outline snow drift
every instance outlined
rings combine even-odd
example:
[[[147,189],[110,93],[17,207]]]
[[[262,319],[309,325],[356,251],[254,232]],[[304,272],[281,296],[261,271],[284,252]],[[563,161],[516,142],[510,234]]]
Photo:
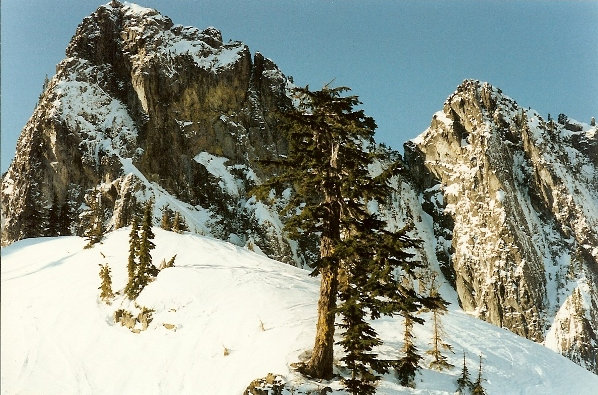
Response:
[[[154,310],[153,319],[145,331],[134,333],[113,321],[113,312],[120,308],[134,308],[122,295],[127,279],[128,230],[124,228],[109,234],[103,242],[84,250],[85,240],[75,237],[27,239],[2,249],[1,286],[2,394],[63,394],[67,393],[90,394],[240,394],[252,380],[270,372],[281,375],[298,389],[329,386],[341,394],[339,382],[323,383],[306,382],[292,372],[290,364],[299,360],[304,352],[311,349],[315,328],[318,279],[310,277],[307,271],[277,262],[237,246],[210,238],[155,229],[157,246],[152,254],[154,263],[176,256],[175,267],[165,269],[139,294],[137,304]],[[469,316],[453,304],[443,320],[448,335],[447,340],[456,351],[448,360],[457,367],[442,373],[426,369],[418,376],[416,390],[399,386],[392,375],[387,375],[379,385],[379,393],[453,393],[464,351],[470,372],[477,373],[478,355],[483,354],[483,375],[488,393],[571,394],[588,394],[598,388],[598,377],[556,353],[528,340]],[[400,319],[384,319],[375,324],[385,342],[380,351],[384,358],[395,358],[401,345]],[[105,263],[112,269],[113,290],[120,292],[110,306],[99,300],[99,265]],[[420,351],[427,350],[431,332],[427,326],[416,326],[417,344]]]

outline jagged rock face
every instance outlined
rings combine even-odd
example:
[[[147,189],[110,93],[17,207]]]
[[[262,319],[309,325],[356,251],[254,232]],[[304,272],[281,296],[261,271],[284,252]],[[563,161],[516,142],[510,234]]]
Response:
[[[113,1],[82,21],[66,51],[67,57],[57,67],[57,73],[42,96],[39,105],[23,131],[18,144],[16,157],[3,180],[2,201],[2,240],[4,244],[26,237],[48,234],[44,218],[52,204],[68,202],[72,210],[72,231],[80,235],[85,227],[87,202],[100,198],[108,229],[126,225],[135,205],[153,194],[158,211],[164,203],[183,215],[192,229],[241,243],[250,242],[279,258],[288,259],[290,247],[280,237],[280,222],[275,210],[268,209],[246,196],[247,190],[268,173],[257,161],[286,153],[285,133],[277,128],[277,111],[291,104],[288,94],[289,82],[273,62],[256,53],[253,59],[248,48],[240,42],[223,43],[221,33],[212,27],[204,30],[177,25],[154,10]],[[248,235],[249,230],[262,226],[262,235]],[[226,227],[231,222],[242,228],[235,231]]]
[[[423,207],[434,217],[438,259],[454,283],[463,308],[490,322],[538,342],[546,340],[547,345],[598,373],[596,361],[598,324],[598,180],[598,142],[595,127],[570,124],[564,125],[544,121],[537,112],[523,109],[492,86],[467,80],[445,103],[443,111],[436,113],[428,130],[405,146],[405,159],[423,196]],[[580,293],[577,314],[567,314],[572,294]],[[557,332],[571,333],[566,327],[576,327],[574,340],[556,335]]]

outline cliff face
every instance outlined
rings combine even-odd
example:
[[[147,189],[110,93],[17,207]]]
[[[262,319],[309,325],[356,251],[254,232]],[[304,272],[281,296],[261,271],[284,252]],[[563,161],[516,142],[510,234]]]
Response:
[[[491,85],[466,80],[446,102],[442,111],[435,114],[429,129],[405,145],[405,159],[423,198],[423,207],[434,219],[435,234],[438,240],[437,257],[448,278],[453,281],[463,308],[485,320],[555,349],[597,372],[598,290],[598,144],[596,128],[571,122],[545,122],[537,112],[523,109]]]
[[[92,199],[100,202],[108,229],[124,226],[137,205],[152,195],[156,198],[156,218],[164,207],[183,215],[190,229],[243,244],[249,243],[282,260],[302,261],[280,235],[281,224],[276,211],[247,198],[246,191],[266,174],[258,160],[286,153],[285,132],[277,129],[276,112],[292,103],[287,94],[289,82],[274,63],[257,53],[252,57],[248,48],[240,42],[223,43],[221,33],[213,27],[203,30],[175,25],[155,10],[112,2],[83,20],[67,49],[66,54],[19,139],[16,158],[4,178],[2,195],[3,219],[3,244],[22,238],[48,234],[47,213],[53,204],[70,207],[71,232],[82,234]]]
[[[212,27],[203,30],[177,25],[154,10],[112,1],[83,20],[19,140],[16,157],[2,180],[2,244],[41,235],[82,234],[93,219],[93,206],[100,206],[101,220],[108,231],[127,225],[146,199],[155,199],[155,224],[165,211],[179,214],[192,232],[210,235],[296,265],[306,264],[315,246],[312,240],[290,241],[283,233],[282,201],[268,207],[249,196],[249,190],[271,174],[259,161],[287,154],[285,130],[279,126],[277,113],[292,105],[290,80],[268,59],[239,42],[223,43],[221,33]],[[550,347],[591,370],[598,373],[598,142],[595,127],[565,121],[561,124],[544,121],[536,112],[523,109],[491,85],[466,80],[433,118],[430,128],[405,146],[404,173],[392,179],[394,191],[383,211],[390,228],[413,225],[413,235],[424,241],[417,257],[440,271],[455,290],[463,308],[485,320]],[[387,164],[403,160],[396,152],[388,152]],[[372,166],[372,174],[383,170],[384,162]]]

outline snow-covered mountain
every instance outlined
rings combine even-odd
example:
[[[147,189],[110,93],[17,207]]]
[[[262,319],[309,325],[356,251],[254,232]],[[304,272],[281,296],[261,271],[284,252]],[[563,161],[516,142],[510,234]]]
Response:
[[[267,174],[258,161],[286,153],[285,133],[277,128],[276,111],[290,105],[287,89],[290,83],[272,62],[258,53],[252,56],[247,46],[240,42],[223,43],[221,33],[212,27],[204,30],[177,25],[154,10],[126,3],[113,2],[100,7],[80,24],[66,51],[66,57],[59,65],[18,141],[16,158],[3,178],[2,197],[2,244],[23,238],[47,234],[48,212],[52,205],[68,206],[72,233],[83,234],[92,200],[98,201],[102,208],[107,229],[116,229],[126,224],[138,205],[153,195],[156,200],[156,216],[164,207],[183,216],[191,230],[244,244],[253,244],[278,260],[300,262],[296,249],[280,237],[282,225],[276,211],[248,197],[246,191]]]
[[[82,235],[94,214],[92,206],[99,205],[104,226],[109,232],[126,226],[145,200],[155,198],[155,224],[165,209],[181,214],[191,233],[225,240],[280,261],[303,267],[314,250],[314,240],[290,240],[282,230],[285,218],[279,214],[283,201],[270,206],[256,201],[250,194],[251,188],[272,174],[260,161],[287,154],[286,130],[279,126],[278,112],[293,105],[290,91],[293,82],[270,60],[239,42],[223,43],[220,31],[211,27],[203,30],[177,25],[158,11],[112,0],[82,21],[19,140],[16,157],[2,180],[2,242],[4,246],[25,238],[63,234]],[[560,123],[546,121],[535,111],[521,108],[498,89],[477,81],[465,81],[433,118],[430,128],[405,146],[405,157],[387,150],[387,161],[371,167],[374,174],[390,163],[400,162],[405,170],[392,179],[394,189],[384,213],[391,227],[413,224],[413,236],[423,241],[417,256],[446,279],[445,294],[471,314],[556,350],[589,370],[598,374],[598,141],[596,127],[565,119]],[[51,217],[61,223],[52,227]]]
[[[282,264],[237,246],[211,238],[188,234],[181,235],[156,228],[156,248],[152,253],[155,262],[176,256],[175,267],[162,270],[137,298],[138,305],[154,310],[147,329],[137,333],[114,322],[114,312],[119,309],[137,309],[122,294],[127,278],[128,229],[124,228],[109,234],[101,244],[85,250],[86,241],[78,237],[39,238],[20,241],[2,249],[1,284],[2,394],[173,394],[240,394],[255,379],[273,373],[286,383],[285,394],[296,394],[329,387],[341,394],[339,380],[321,383],[302,380],[288,367],[311,348],[315,331],[318,280],[309,276],[309,271]],[[484,386],[489,394],[590,394],[598,387],[598,377],[556,353],[542,346],[470,316],[453,303],[443,319],[448,341],[457,352],[447,356],[455,367],[442,373],[424,368],[418,377],[416,389],[401,387],[392,374],[385,376],[379,387],[379,394],[454,393],[464,351],[470,373],[477,376],[478,354],[482,354]],[[401,323],[399,318],[379,320],[375,325],[385,343],[380,350],[383,357],[394,358],[402,343]],[[113,289],[120,292],[108,306],[99,299],[99,267],[107,263],[112,271]],[[415,327],[419,350],[426,351],[432,333],[429,325]],[[444,295],[449,300],[455,297],[450,291]]]
[[[423,200],[422,206],[434,219],[436,253],[444,273],[453,282],[463,308],[483,319],[561,352],[590,370],[598,373],[598,214],[598,128],[560,117],[560,123],[546,121],[535,111],[523,108],[490,84],[467,80],[446,101],[443,110],[435,114],[430,128],[406,145],[405,158]]]

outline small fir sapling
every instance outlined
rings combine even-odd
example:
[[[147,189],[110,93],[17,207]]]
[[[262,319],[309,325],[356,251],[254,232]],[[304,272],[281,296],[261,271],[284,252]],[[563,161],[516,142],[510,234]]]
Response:
[[[473,384],[471,381],[465,359],[465,352],[463,352],[463,364],[461,374],[457,381],[457,389],[456,393],[462,395],[466,394],[466,391],[472,388]]]
[[[109,305],[110,303],[110,299],[114,298],[114,294],[112,288],[111,270],[107,263],[100,266],[100,270],[99,275],[101,280],[101,284],[99,288],[101,292],[100,293],[100,298]]]
[[[164,206],[162,209],[162,213],[161,224],[160,223],[161,228],[168,231],[172,230],[172,223],[170,218],[171,214],[170,210],[169,210],[168,206]]]
[[[137,217],[133,215],[131,226],[131,230],[129,236],[129,254],[127,267],[128,271],[128,282],[125,288],[125,292],[129,299],[132,300],[137,296],[136,289],[137,285],[136,284],[137,260],[138,253],[139,247],[139,225]]]
[[[453,352],[452,346],[444,342],[442,338],[446,336],[441,321],[441,316],[446,313],[447,309],[445,304],[439,304],[432,309],[432,314],[433,336],[431,344],[432,348],[425,353],[432,356],[433,360],[430,364],[430,368],[441,371],[445,369],[449,369],[454,366],[448,362],[447,358],[440,352],[443,350]],[[436,275],[434,272],[431,277],[430,290],[430,296],[435,297],[439,295],[438,291],[438,287],[436,283]]]
[[[480,354],[479,358],[480,360],[479,365],[478,376],[476,380],[473,384],[471,388],[472,392],[472,395],[485,395],[486,393],[484,388],[483,388],[482,384],[484,380],[482,377],[482,355]]]

